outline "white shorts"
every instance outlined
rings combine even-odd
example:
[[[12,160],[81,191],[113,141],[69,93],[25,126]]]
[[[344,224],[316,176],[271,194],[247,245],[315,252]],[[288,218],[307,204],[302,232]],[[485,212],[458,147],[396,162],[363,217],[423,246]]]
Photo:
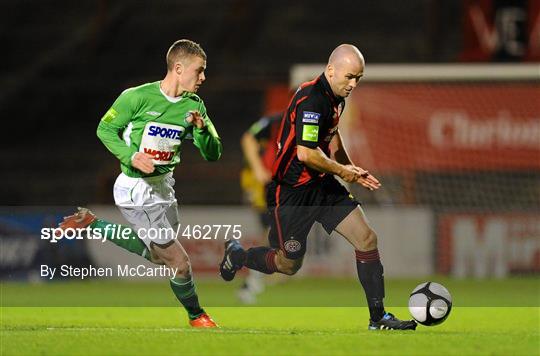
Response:
[[[115,203],[122,214],[144,243],[150,248],[152,243],[154,243],[163,247],[171,244],[176,238],[176,234],[179,224],[179,215],[177,202],[173,187],[175,182],[171,172],[160,176],[141,178],[133,178],[121,173],[116,179],[113,190]]]

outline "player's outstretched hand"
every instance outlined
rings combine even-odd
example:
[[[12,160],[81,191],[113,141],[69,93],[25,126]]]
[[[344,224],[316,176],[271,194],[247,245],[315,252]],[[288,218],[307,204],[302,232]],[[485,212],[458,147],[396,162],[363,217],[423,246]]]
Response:
[[[339,175],[345,182],[349,183],[353,183],[357,181],[360,177],[360,174],[358,170],[352,165],[344,165],[341,172],[340,171]]]
[[[144,173],[149,174],[153,172],[155,168],[154,169],[154,164],[152,160],[154,157],[151,155],[146,153],[138,152],[133,156],[132,161],[132,166],[137,169]]]
[[[367,171],[359,167],[354,167],[359,176],[355,183],[357,183],[361,185],[370,190],[375,190],[380,188],[381,184],[376,178]]]
[[[202,117],[198,111],[190,111],[189,114],[190,115],[186,117],[186,122],[200,129],[202,129],[205,125],[205,123]]]

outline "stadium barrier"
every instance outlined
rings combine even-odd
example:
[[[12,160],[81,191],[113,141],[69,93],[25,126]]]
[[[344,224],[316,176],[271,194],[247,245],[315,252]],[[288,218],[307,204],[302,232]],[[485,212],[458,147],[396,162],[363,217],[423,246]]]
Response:
[[[414,208],[399,209],[391,208],[368,207],[366,212],[372,225],[380,237],[380,248],[385,267],[385,275],[392,277],[417,277],[431,275],[434,271],[433,255],[434,245],[431,237],[434,226],[432,213],[426,209]],[[353,248],[341,237],[334,233],[329,237],[320,225],[315,224],[308,239],[308,250],[303,267],[299,273],[300,276],[329,276],[344,277],[357,275]],[[245,246],[259,245],[265,242],[266,238],[258,227],[257,217],[248,207],[201,207],[188,206],[180,208],[181,233],[189,226],[189,232],[192,236],[196,226],[202,227],[210,225],[240,225],[242,236],[239,241]],[[222,257],[224,237],[221,232],[216,240],[213,233],[210,239],[206,239],[183,236],[179,238],[189,255],[195,272],[198,276],[217,276],[219,263]],[[142,259],[124,251],[109,242],[103,243],[96,240],[85,240],[92,261],[101,267],[122,264],[139,264]],[[105,219],[122,223],[123,218],[115,207],[103,206],[93,206],[92,210]]]

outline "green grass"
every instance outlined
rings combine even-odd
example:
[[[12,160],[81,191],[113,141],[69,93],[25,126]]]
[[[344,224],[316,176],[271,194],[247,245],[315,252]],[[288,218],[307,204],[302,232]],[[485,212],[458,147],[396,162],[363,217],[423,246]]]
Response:
[[[223,326],[218,330],[196,330],[188,328],[185,313],[179,307],[155,306],[165,299],[167,305],[173,298],[164,283],[130,283],[93,281],[89,283],[55,283],[36,285],[14,283],[2,284],[1,333],[0,355],[42,354],[47,355],[129,354],[190,355],[194,354],[269,355],[387,354],[512,355],[540,355],[540,311],[537,279],[532,278],[497,281],[455,281],[436,278],[450,289],[456,302],[449,319],[437,327],[418,327],[417,332],[366,331],[368,316],[366,307],[346,306],[363,300],[361,289],[350,280],[293,280],[289,283],[271,286],[261,298],[262,305],[277,305],[261,307],[238,307],[234,295],[234,285],[213,281],[200,281],[199,290],[208,312]],[[403,305],[410,290],[420,281],[404,280],[389,280],[387,284],[388,299],[394,300],[394,305]],[[503,300],[516,288],[521,288],[521,299],[512,301]],[[404,306],[395,306],[390,309],[398,316],[405,317],[409,314]],[[61,307],[61,302],[72,298],[80,299],[70,304],[79,306]],[[80,306],[92,304],[117,306]],[[310,306],[298,307],[303,303]]]
[[[170,291],[169,285],[166,281],[140,282],[129,282],[110,279],[106,280],[94,280],[81,281],[57,281],[49,283],[28,284],[24,283],[0,283],[2,306],[140,306],[173,307],[177,305],[177,300]],[[275,283],[268,287],[267,292],[260,296],[258,306],[345,306],[354,307],[366,305],[364,295],[357,279],[293,278],[284,276],[279,283]],[[493,279],[481,280],[473,279],[457,280],[438,276],[431,279],[445,285],[452,294],[454,306],[480,306],[499,307],[503,306],[534,307],[540,306],[540,285],[537,278],[532,277],[497,280]],[[196,279],[197,287],[202,303],[207,306],[241,306],[235,296],[235,292],[242,282],[242,278],[237,278],[231,283],[225,283],[220,280]],[[387,279],[385,305],[390,306],[406,306],[410,292],[418,284],[429,279]]]

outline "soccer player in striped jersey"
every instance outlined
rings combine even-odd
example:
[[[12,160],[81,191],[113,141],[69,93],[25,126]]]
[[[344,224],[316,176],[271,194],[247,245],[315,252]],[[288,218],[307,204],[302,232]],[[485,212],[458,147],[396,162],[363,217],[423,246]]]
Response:
[[[277,272],[292,276],[300,269],[306,249],[307,235],[315,221],[319,221],[328,233],[335,231],[344,237],[354,247],[359,280],[365,292],[370,312],[369,329],[416,329],[414,320],[402,321],[386,311],[383,304],[384,294],[383,267],[381,263],[377,246],[377,235],[369,225],[359,204],[333,176],[337,176],[349,183],[357,183],[372,191],[380,187],[379,181],[367,171],[355,165],[351,160],[344,146],[338,127],[339,119],[344,107],[345,100],[356,86],[363,75],[365,64],[363,56],[355,46],[344,44],[337,47],[330,56],[324,73],[313,81],[302,84],[290,102],[281,124],[277,155],[273,165],[272,182],[268,190],[268,209],[272,217],[269,236],[270,247],[256,247],[244,250],[235,239],[225,243],[225,254],[220,267],[221,277],[228,281],[233,279],[237,270],[244,267],[269,274]]]

